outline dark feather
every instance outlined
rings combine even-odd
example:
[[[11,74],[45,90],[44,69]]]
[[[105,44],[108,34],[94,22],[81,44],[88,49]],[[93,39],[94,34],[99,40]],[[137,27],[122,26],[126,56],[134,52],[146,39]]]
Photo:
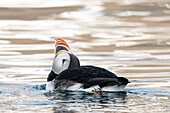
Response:
[[[59,74],[56,78],[58,80],[66,79],[80,83],[83,83],[91,79],[96,78],[117,78],[117,76],[109,71],[102,68],[91,66],[79,66],[81,67],[72,68],[74,69],[69,69],[65,70]]]
[[[119,85],[120,84],[118,80],[117,79],[107,78],[93,78],[95,79],[91,79],[84,83],[82,87],[85,89],[86,88],[88,88],[92,86],[99,85],[100,88],[107,86]]]
[[[97,67],[91,66],[82,66],[78,67],[70,69],[65,70],[62,72],[55,78],[56,82],[58,81],[65,80],[66,80],[78,83],[82,83],[84,85],[81,87],[86,88],[88,88],[95,85],[99,85],[101,88],[106,86],[119,85],[117,86],[122,85],[127,85],[127,83],[129,83],[128,79],[127,79],[123,77],[118,77],[113,73],[105,69]]]
[[[51,81],[57,77],[58,75],[59,74],[55,74],[51,69],[51,71],[48,76],[47,81],[47,82]]]
[[[71,62],[68,68],[69,69],[75,68],[76,67],[80,67],[80,63],[77,57],[73,54],[69,54],[70,56],[70,62]]]

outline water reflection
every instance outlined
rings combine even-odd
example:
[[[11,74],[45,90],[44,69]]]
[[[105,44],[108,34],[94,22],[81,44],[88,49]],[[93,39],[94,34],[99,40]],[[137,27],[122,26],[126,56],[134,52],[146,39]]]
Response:
[[[59,101],[60,103],[62,99],[65,103],[66,102],[70,103],[71,101],[75,102],[79,102],[84,101],[81,103],[96,102],[102,103],[106,103],[108,104],[110,102],[118,102],[118,100],[125,100],[126,94],[126,92],[101,92],[91,93],[80,91],[75,91],[61,90],[57,90],[57,91],[45,93],[46,96],[49,97],[53,97],[52,100]]]
[[[27,1],[15,0],[6,0],[0,2],[0,88],[0,107],[2,111],[9,112],[15,111],[20,112],[26,111],[31,112],[55,112],[62,112],[66,111],[75,112],[79,111],[90,112],[149,112],[169,112],[169,94],[168,96],[170,85],[170,31],[169,33],[170,25],[169,20],[170,8],[170,4],[169,0],[144,0],[140,1],[134,0],[121,0],[117,1],[113,0],[87,0],[84,2],[80,0],[69,0],[67,3],[60,0],[29,0],[29,4]],[[71,48],[73,53],[78,56],[81,62],[81,65],[93,65],[105,68],[115,73],[120,76],[124,76],[131,80],[131,83],[126,88],[128,93],[126,95],[113,93],[100,96],[94,96],[90,94],[73,94],[68,94],[65,92],[45,92],[42,87],[39,87],[38,84],[44,84],[51,67],[53,57],[54,45],[54,40],[57,36],[66,40]],[[23,88],[25,85],[29,85],[30,87]],[[36,85],[31,89],[32,85]]]
[[[127,89],[127,94],[124,92],[98,92],[103,94],[101,95],[94,95],[94,93],[90,93],[79,91],[63,91],[59,90],[55,91],[48,91],[44,90],[45,88],[45,84],[42,85],[31,85],[33,86],[27,85],[28,86],[18,85],[16,86],[8,85],[8,88],[6,85],[0,86],[0,98],[3,98],[0,102],[1,103],[0,108],[2,111],[10,111],[14,110],[18,112],[28,111],[37,112],[47,112],[47,111],[51,113],[56,112],[66,111],[67,112],[81,112],[79,111],[86,112],[111,112],[115,111],[124,112],[129,111],[129,109],[134,112],[138,112],[142,109],[147,111],[150,107],[157,108],[156,110],[159,112],[164,111],[166,112],[168,110],[168,106],[170,94],[169,93],[169,89],[160,90],[159,88],[152,89],[144,88],[135,88]],[[150,111],[155,111],[155,109],[151,109]],[[161,109],[160,106],[164,106]]]
[[[102,111],[105,109],[106,111],[113,107],[117,106],[119,104],[125,104],[126,102],[126,96],[127,96],[125,92],[99,92],[97,93],[102,93],[102,95],[94,95],[94,93],[80,92],[76,91],[54,91],[56,92],[51,92],[45,93],[46,96],[51,98],[50,99],[54,102],[55,102],[55,107],[52,109],[56,112],[62,110],[62,111],[66,110],[69,111],[69,109],[73,110],[74,112],[78,112],[80,109],[81,111],[87,109],[90,111],[95,109],[101,112]],[[76,109],[73,108],[76,107]]]

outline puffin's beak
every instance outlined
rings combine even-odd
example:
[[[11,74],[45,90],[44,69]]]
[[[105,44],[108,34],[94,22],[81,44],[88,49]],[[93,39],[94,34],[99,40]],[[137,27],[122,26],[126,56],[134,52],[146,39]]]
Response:
[[[69,51],[70,52],[71,52],[70,47],[68,45],[63,39],[58,38],[56,39],[55,40],[55,48],[57,48],[57,46],[62,46],[66,47]]]
[[[70,51],[70,47],[68,45],[63,39],[58,38],[56,39],[55,40],[55,47],[56,49],[57,45],[63,45],[66,46]]]

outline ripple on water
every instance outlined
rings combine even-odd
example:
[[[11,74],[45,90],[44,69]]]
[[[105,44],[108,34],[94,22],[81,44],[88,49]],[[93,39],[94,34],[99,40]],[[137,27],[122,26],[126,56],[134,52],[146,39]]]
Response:
[[[80,111],[97,112],[101,112],[106,111],[104,112],[114,111],[125,112],[130,110],[133,112],[139,112],[142,108],[144,113],[146,111],[150,108],[158,107],[156,109],[152,109],[149,111],[166,112],[167,110],[169,101],[168,100],[170,96],[169,94],[169,90],[167,89],[161,90],[157,88],[153,89],[143,88],[127,88],[127,94],[123,92],[98,92],[103,94],[101,95],[95,95],[92,93],[85,92],[79,91],[63,91],[59,90],[53,91],[48,91],[44,90],[46,85],[21,86],[9,86],[3,85],[5,86],[1,86],[0,97],[1,99],[2,97],[0,108],[3,112],[4,109],[6,111],[15,110],[19,112],[24,111],[39,111],[45,112],[50,111],[48,112],[61,111],[72,111],[76,112]],[[165,103],[167,104],[162,104]]]
[[[111,0],[88,0],[84,2],[77,0],[70,0],[66,2],[53,0],[44,1],[36,0],[26,1],[16,0],[13,2],[6,0],[0,3],[2,13],[0,13],[0,88],[0,111],[5,112],[81,112],[155,112],[170,112],[169,100],[170,76],[169,70],[170,68],[170,49],[169,15],[169,0],[144,0],[140,1],[134,0],[121,0],[117,1]],[[81,92],[55,91],[50,92],[44,90],[47,76],[51,68],[51,64],[54,56],[53,54],[54,40],[57,36],[63,38],[69,43],[73,53],[79,57],[82,65],[93,65],[103,67],[117,74],[117,75],[126,77],[132,81],[126,88],[128,94],[120,93],[102,92],[104,95],[97,96],[92,94]]]

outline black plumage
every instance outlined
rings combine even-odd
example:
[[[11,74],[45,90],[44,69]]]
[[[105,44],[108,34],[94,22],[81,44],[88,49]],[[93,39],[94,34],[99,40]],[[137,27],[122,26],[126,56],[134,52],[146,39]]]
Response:
[[[86,89],[97,85],[97,88],[101,89],[107,86],[115,86],[116,84],[116,87],[122,86],[120,89],[125,87],[129,82],[129,80],[128,79],[123,77],[119,77],[113,73],[103,68],[92,66],[80,66],[80,63],[78,58],[73,54],[72,54],[70,49],[67,43],[63,40],[58,38],[56,41],[56,48],[55,53],[56,55],[54,59],[60,58],[58,59],[60,60],[59,63],[63,62],[62,63],[60,67],[60,65],[52,68],[55,68],[53,69],[52,69],[48,76],[47,80],[49,84],[46,86],[48,86],[47,89],[56,89],[66,90],[70,88],[70,86],[73,86],[77,84],[78,83],[79,88],[81,88]],[[57,57],[60,55],[59,51],[67,53],[69,55],[69,59],[68,57],[63,57],[63,60],[61,57]],[[54,86],[53,88],[49,87],[51,86],[49,85]],[[69,64],[67,64],[68,62],[69,60]],[[59,62],[55,62],[53,63],[57,63]]]
[[[58,74],[55,74],[51,69],[51,71],[48,76],[47,81],[47,82],[51,81],[56,78],[57,75],[58,77]]]
[[[55,87],[56,89],[60,89],[59,87],[63,86],[63,87],[75,85],[73,84],[77,83],[81,83],[83,88],[85,89],[95,85],[99,85],[100,88],[107,86],[111,86],[116,85],[120,86],[121,85],[127,85],[129,83],[128,79],[127,79],[123,77],[118,77],[113,73],[105,69],[99,67],[91,66],[81,66],[76,68],[68,69],[63,71],[58,75],[54,75],[52,76],[56,76],[55,79]],[[55,74],[54,72],[53,74]]]

